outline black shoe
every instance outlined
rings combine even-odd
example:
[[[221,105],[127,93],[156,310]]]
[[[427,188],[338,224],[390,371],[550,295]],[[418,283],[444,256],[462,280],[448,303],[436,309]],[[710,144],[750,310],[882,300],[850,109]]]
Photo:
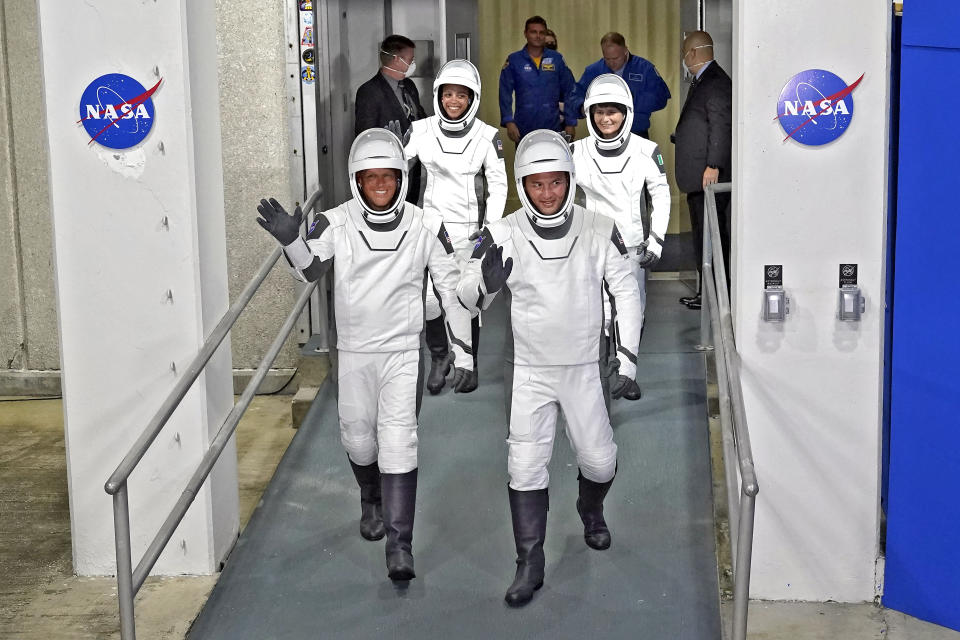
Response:
[[[365,539],[373,541],[383,539],[385,532],[382,517],[381,494],[381,476],[377,462],[363,466],[357,465],[350,460],[351,467],[360,488],[361,500],[360,534]]]
[[[701,294],[699,293],[693,296],[685,296],[678,299],[681,304],[688,305],[694,302],[700,304]]]
[[[417,481],[417,468],[409,472],[401,474],[381,473],[381,484],[383,515],[383,520],[386,531],[385,555],[389,579],[397,581],[406,581],[415,577],[412,549],[412,537],[414,522]]]
[[[505,601],[510,607],[522,607],[532,599],[534,592],[543,586],[545,559],[543,548],[545,537],[548,503],[548,490],[518,491],[508,488],[517,557],[517,568],[514,580],[506,592]]]
[[[449,372],[452,365],[450,353],[443,356],[431,356],[431,369],[428,376],[426,386],[431,395],[436,395],[442,390],[446,382],[446,377]]]
[[[687,308],[693,310],[700,310],[702,306],[701,303],[701,297],[697,296],[694,300],[686,304]]]
[[[603,515],[603,501],[613,481],[612,479],[605,483],[598,483],[588,480],[580,472],[578,476],[579,488],[579,496],[576,503],[576,507],[584,526],[584,538],[587,545],[595,550],[604,550],[609,548],[611,544],[611,536]]]

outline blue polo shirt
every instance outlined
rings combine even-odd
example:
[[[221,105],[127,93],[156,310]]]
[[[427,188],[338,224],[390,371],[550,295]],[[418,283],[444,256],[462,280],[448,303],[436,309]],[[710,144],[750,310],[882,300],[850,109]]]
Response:
[[[642,57],[630,54],[626,64],[617,72],[612,71],[603,59],[587,66],[577,85],[577,95],[576,114],[580,110],[588,87],[591,81],[601,74],[616,73],[626,81],[632,93],[634,105],[634,117],[632,127],[634,134],[650,129],[650,116],[653,112],[664,108],[671,96],[670,91],[652,63]]]
[[[561,54],[554,50],[544,48],[539,69],[525,48],[508,55],[500,74],[499,85],[499,99],[502,127],[511,122],[515,122],[522,137],[535,129],[556,130],[560,120],[559,103],[564,102],[563,125],[576,126],[577,85]],[[516,109],[512,108],[516,94]]]

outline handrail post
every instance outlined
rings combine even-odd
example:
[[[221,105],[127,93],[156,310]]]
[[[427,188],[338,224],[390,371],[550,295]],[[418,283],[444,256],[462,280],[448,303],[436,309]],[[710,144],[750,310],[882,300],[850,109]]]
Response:
[[[746,639],[748,614],[751,563],[755,506],[756,497],[744,488],[741,492],[741,505],[739,517],[739,534],[737,542],[739,560],[734,585],[734,599],[733,638],[740,640]]]
[[[711,310],[709,297],[706,293],[704,282],[708,274],[712,259],[713,250],[710,229],[710,219],[706,205],[706,199],[711,196],[711,192],[705,192],[701,223],[702,235],[702,258],[698,270],[699,279],[697,285],[697,290],[701,298],[700,323],[700,342],[695,348],[699,351],[709,351],[714,349],[714,343],[711,339],[710,312],[716,313],[717,309]]]
[[[128,497],[128,486],[125,480],[113,496],[113,504],[115,531],[116,566],[121,634],[122,640],[135,640],[136,635],[135,628],[134,597],[131,552],[131,544]]]

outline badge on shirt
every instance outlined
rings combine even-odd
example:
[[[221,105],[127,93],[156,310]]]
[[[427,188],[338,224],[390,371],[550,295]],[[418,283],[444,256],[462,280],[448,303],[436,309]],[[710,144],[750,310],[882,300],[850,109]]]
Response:
[[[666,174],[665,164],[661,153],[658,145],[652,153],[652,157],[657,164],[660,170],[661,174]]]
[[[493,140],[493,142],[498,159],[503,159],[503,144],[501,139],[499,133],[495,133]]]
[[[442,223],[441,224],[438,234],[438,238],[441,244],[448,255],[453,253],[454,249],[448,233]]]
[[[628,80],[631,81],[642,82],[643,80],[643,74],[632,73],[628,73]]]
[[[531,65],[529,64],[525,64],[523,70],[526,71],[532,71],[533,69]]]
[[[621,255],[626,257],[627,253],[626,247],[618,228],[614,224],[611,239],[613,243]]]
[[[544,71],[553,71],[555,70],[555,66],[556,65],[552,64],[543,63],[541,66],[541,70]]]
[[[549,64],[553,62],[552,57],[546,57],[542,59],[542,63],[545,64]]]
[[[508,57],[505,61],[503,66],[502,69],[507,69],[509,66],[509,59]]]

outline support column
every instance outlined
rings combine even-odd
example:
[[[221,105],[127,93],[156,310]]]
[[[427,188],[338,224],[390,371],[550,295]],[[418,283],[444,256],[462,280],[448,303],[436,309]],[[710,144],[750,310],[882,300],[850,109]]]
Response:
[[[878,554],[885,234],[888,116],[889,4],[859,0],[831,5],[827,11],[811,11],[809,5],[781,3],[774,10],[766,3],[734,1],[734,126],[733,288],[737,345],[743,360],[743,390],[760,488],[757,503],[751,596],[760,598],[850,602],[872,600],[882,577],[876,569]],[[780,91],[794,75],[813,68],[835,73],[848,85],[864,77],[851,95],[855,111],[846,133],[827,145],[806,146],[787,138],[777,119]],[[839,263],[856,263],[867,309],[860,322],[841,322],[836,319]],[[765,265],[783,265],[783,286],[791,300],[790,314],[782,324],[764,322],[760,317]],[[833,120],[826,114],[808,127],[828,127]],[[798,99],[820,101],[815,86]]]
[[[102,484],[134,442],[228,306],[214,5],[197,2],[123,3],[95,0],[65,7],[55,0],[39,0],[44,90],[50,173],[50,190],[61,352],[74,568],[79,575],[112,574],[115,570],[111,501]],[[233,404],[229,339],[213,358],[133,474],[129,484],[133,556],[136,563],[180,493]],[[238,529],[235,447],[230,444],[159,561],[155,573],[212,573],[235,541]],[[153,96],[152,128],[146,138],[130,149],[112,149],[99,145],[77,121],[86,114],[80,97],[95,78],[113,73],[128,75],[148,89],[163,79]]]

